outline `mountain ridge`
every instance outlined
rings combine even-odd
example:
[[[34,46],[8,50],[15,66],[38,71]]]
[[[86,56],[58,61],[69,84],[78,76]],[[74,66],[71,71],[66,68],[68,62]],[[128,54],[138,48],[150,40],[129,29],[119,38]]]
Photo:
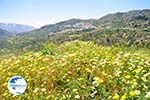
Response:
[[[2,38],[6,37],[11,36],[12,33],[9,32],[0,28],[0,38]]]
[[[16,34],[29,31],[36,29],[36,28],[31,26],[22,24],[10,23],[0,23],[0,28],[7,31],[12,33],[15,34]]]
[[[38,30],[42,31],[40,30],[45,30],[49,32],[50,33],[56,32],[59,31],[70,28],[70,29],[72,28],[71,26],[76,24],[79,23],[78,25],[85,26],[86,26],[86,27],[82,27],[81,28],[81,30],[88,29],[86,28],[87,26],[86,25],[88,24],[89,26],[89,28],[97,28],[95,27],[102,28],[125,28],[123,27],[130,28],[150,28],[150,9],[144,9],[142,10],[134,10],[126,12],[120,12],[109,14],[106,15],[98,19],[84,19],[86,20],[78,19],[74,18],[63,21],[57,22],[59,23],[45,25],[39,28],[40,29],[36,29],[30,32],[33,32]],[[70,25],[70,27],[66,27],[68,26]],[[78,27],[79,29],[80,27],[80,26]]]
[[[131,46],[135,46],[147,48],[150,48],[150,21],[149,14],[150,16],[150,11],[149,9],[147,10],[136,10],[123,13],[118,12],[120,13],[109,14],[99,19],[89,19],[85,20],[79,19],[70,19],[65,21],[57,22],[59,23],[53,24],[45,25],[38,29],[33,30],[29,32],[24,32],[20,34],[18,34],[10,38],[9,39],[9,43],[13,44],[12,48],[16,49],[16,48],[23,50],[23,48],[34,50],[38,50],[42,48],[43,44],[49,42],[53,42],[59,44],[68,41],[78,40],[87,41],[93,41],[98,44],[103,45],[109,46],[111,45],[115,46],[119,46],[121,45],[130,47]],[[128,16],[127,17],[127,18],[124,17]],[[2,47],[5,48],[5,46]],[[129,20],[132,19],[131,21]]]
[[[145,9],[143,10],[134,10],[126,12],[119,12],[111,14],[107,14],[107,15],[100,18],[99,19],[99,23],[101,23],[104,27],[105,25],[105,27],[110,25],[112,27],[116,27],[114,26],[118,24],[119,27],[128,27],[137,28],[150,27],[150,9]]]

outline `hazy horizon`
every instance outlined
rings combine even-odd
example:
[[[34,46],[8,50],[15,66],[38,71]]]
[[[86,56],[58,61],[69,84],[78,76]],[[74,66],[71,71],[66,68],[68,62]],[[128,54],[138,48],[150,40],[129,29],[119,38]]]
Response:
[[[40,27],[44,25],[57,23],[58,22],[74,18],[81,19],[97,19],[107,14],[121,12],[126,12],[132,10],[137,10],[150,9],[149,5],[150,3],[150,1],[148,0],[142,1],[144,0],[119,0],[121,1],[115,0],[114,1],[108,0],[100,0],[102,1],[94,0],[82,0],[84,1],[79,0],[73,1],[65,0],[61,1],[55,0],[56,1],[46,0],[11,0],[13,1],[7,0],[1,0],[0,3],[1,8],[0,11],[1,12],[0,19],[0,23],[14,23],[28,25],[39,28]]]

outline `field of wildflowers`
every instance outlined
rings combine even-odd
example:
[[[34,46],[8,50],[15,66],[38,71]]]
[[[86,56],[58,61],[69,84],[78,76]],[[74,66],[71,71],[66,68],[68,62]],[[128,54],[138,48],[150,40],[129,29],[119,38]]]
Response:
[[[12,55],[14,54],[8,56],[3,59],[0,59],[0,100],[4,99],[5,100],[150,100],[150,50],[141,49],[139,50],[132,48],[112,47],[99,46],[91,42],[73,41],[75,42],[69,42],[62,44],[59,46],[55,45],[51,45],[44,50],[39,52],[29,52],[20,56]],[[28,85],[26,90],[24,94],[18,96],[14,96],[10,94],[7,88],[7,83],[10,78],[16,75],[20,75],[26,80]]]

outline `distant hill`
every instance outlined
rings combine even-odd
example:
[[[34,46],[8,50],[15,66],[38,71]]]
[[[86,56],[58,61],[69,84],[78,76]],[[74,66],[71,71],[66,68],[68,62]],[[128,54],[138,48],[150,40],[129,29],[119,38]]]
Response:
[[[87,29],[95,29],[96,27],[91,23],[87,20],[75,19],[71,19],[64,21],[54,24],[46,25],[40,28],[40,30],[46,30],[50,33],[48,34],[60,32],[61,33],[69,32],[80,31]]]
[[[150,28],[150,9],[146,9],[142,10],[135,10],[127,12],[120,12],[112,14],[109,14],[105,16],[98,19],[90,19],[86,20],[78,19],[71,19],[54,24],[52,24],[46,25],[38,29],[36,29],[33,27],[25,25],[17,24],[8,24],[0,23],[0,28],[8,31],[15,34],[20,33],[27,34],[44,35],[56,33],[60,33],[73,32],[86,30],[91,29],[89,30],[93,29],[104,28],[102,29],[119,28],[129,29],[138,28]]]
[[[109,14],[97,20],[99,21],[97,22],[99,26],[107,28],[124,28],[122,27],[129,28],[145,28],[150,27],[150,9],[147,9],[143,10],[135,10],[123,13],[119,12],[114,14]]]
[[[112,45],[115,46],[126,46],[130,47],[134,46],[139,47],[150,48],[150,10],[146,9],[147,10],[135,10],[123,13],[121,13],[109,14],[101,18],[97,19],[90,19],[86,20],[78,19],[72,19],[60,22],[59,23],[46,25],[38,29],[33,30],[28,32],[24,32],[20,34],[18,34],[8,39],[9,40],[4,43],[8,43],[12,51],[12,47],[13,47],[15,51],[16,49],[25,51],[28,50],[38,50],[42,48],[43,44],[51,42],[59,44],[68,41],[78,40],[87,41],[93,41],[98,44],[108,46]],[[2,48],[6,48],[7,45],[3,45]]]
[[[135,10],[127,12],[121,13],[109,14],[101,18],[97,19],[90,19],[86,20],[78,19],[72,19],[64,21],[54,24],[46,25],[42,27],[39,29],[34,30],[30,32],[25,32],[26,34],[30,33],[37,34],[44,34],[61,33],[72,32],[81,31],[89,29],[95,29],[102,28],[106,29],[113,28],[124,28],[128,29],[137,28],[150,28],[150,9],[147,9],[143,10]]]
[[[0,49],[3,48],[9,48],[10,46],[10,44],[8,42],[9,37],[12,37],[12,33],[9,32],[5,30],[1,29],[0,30]]]
[[[34,27],[26,25],[21,24],[7,23],[0,23],[0,28],[7,31],[12,33],[15,34],[19,33],[24,32],[30,31],[36,29]]]
[[[8,31],[1,29],[0,30],[0,38],[2,38],[6,37],[11,36],[12,33],[8,32]]]

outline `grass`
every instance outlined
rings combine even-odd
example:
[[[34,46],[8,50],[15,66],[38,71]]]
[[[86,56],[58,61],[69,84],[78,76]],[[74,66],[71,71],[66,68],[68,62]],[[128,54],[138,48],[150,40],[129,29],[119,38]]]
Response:
[[[47,100],[52,99],[57,100],[78,100],[76,99],[85,100],[102,100],[100,99],[109,100],[150,100],[150,57],[149,50],[141,49],[142,50],[137,50],[133,48],[113,47],[114,46],[107,47],[103,46],[99,46],[91,42],[73,41],[75,42],[67,42],[58,46],[53,44],[48,45],[42,51],[38,52],[29,52],[20,56],[13,55],[0,60],[0,77],[0,99],[8,100],[9,99],[24,100],[28,99],[29,100]],[[28,84],[26,92],[23,94],[18,96],[14,96],[10,94],[7,88],[7,83],[10,78],[16,75],[20,75],[24,77]]]

